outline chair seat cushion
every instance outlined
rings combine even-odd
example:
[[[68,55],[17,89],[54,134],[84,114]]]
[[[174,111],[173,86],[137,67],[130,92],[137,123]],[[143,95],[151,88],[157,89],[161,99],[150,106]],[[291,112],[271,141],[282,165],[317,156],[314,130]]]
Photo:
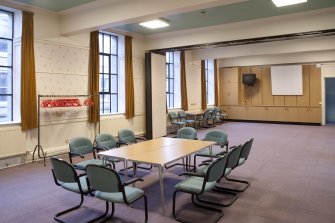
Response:
[[[238,165],[242,165],[246,160],[245,158],[240,158],[238,164]]]
[[[80,190],[78,186],[78,183],[66,183],[62,182],[61,185],[64,189],[77,193],[81,194],[80,193]],[[78,179],[80,179],[80,183],[82,190],[84,193],[88,193],[88,188],[86,178],[86,176],[83,176]]]
[[[178,121],[179,122],[173,122],[173,124],[182,125],[186,124],[186,122],[182,122]]]
[[[196,121],[194,120],[185,120],[185,122],[190,123],[194,123]]]
[[[76,168],[85,169],[87,165],[91,164],[100,165],[104,165],[104,161],[99,159],[90,159],[92,160],[87,160],[77,163],[74,165]]]
[[[209,166],[204,166],[202,167],[197,169],[197,173],[204,174],[206,174],[208,167]],[[225,171],[225,176],[231,173],[232,169],[233,168],[226,168]]]
[[[103,200],[116,203],[124,203],[122,192],[116,192],[114,193],[97,191],[95,193],[95,197],[96,197]],[[126,196],[128,202],[131,203],[143,195],[144,195],[144,191],[140,189],[126,186],[124,188]]]
[[[204,179],[205,178],[199,177],[189,177],[175,185],[175,189],[176,189],[192,193],[197,194],[198,194],[201,192]],[[212,189],[215,185],[216,183],[215,181],[213,182],[208,182],[206,183],[204,191],[208,191]]]
[[[210,154],[210,150],[208,149],[204,149],[196,153],[197,156],[211,157]],[[212,150],[212,157],[217,157],[215,156],[221,155],[227,152],[225,151],[218,151]]]
[[[120,162],[124,160],[117,158],[113,158],[109,157],[108,156],[107,161],[111,162],[115,162],[114,163],[116,162]]]

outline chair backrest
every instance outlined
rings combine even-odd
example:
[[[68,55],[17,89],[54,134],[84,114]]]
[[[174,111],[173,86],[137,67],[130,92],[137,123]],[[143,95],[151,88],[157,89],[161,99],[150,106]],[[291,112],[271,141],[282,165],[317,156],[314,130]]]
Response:
[[[207,132],[205,136],[204,141],[213,141],[217,143],[219,145],[221,145],[221,147],[227,144],[228,137],[225,131],[221,130],[211,130]]]
[[[173,123],[176,121],[178,121],[178,117],[179,118],[176,112],[171,112],[173,111],[169,112],[170,122]]]
[[[72,138],[69,143],[70,152],[73,152],[83,154],[94,153],[93,146],[93,145],[90,139],[85,137],[75,137],[77,138]]]
[[[183,120],[184,119],[186,119],[186,112],[185,114],[184,110],[179,110],[178,113],[179,117]]]
[[[58,158],[53,157],[51,158],[50,158],[53,170],[54,175],[58,181],[65,183],[73,183],[77,182],[77,174],[73,166],[74,165],[72,165],[66,161]]]
[[[118,131],[118,135],[119,141],[130,143],[136,143],[136,137],[133,131],[129,129],[121,129]]]
[[[190,127],[183,127],[179,129],[177,133],[177,138],[188,139],[197,139],[197,132],[194,128]]]
[[[237,146],[230,150],[227,156],[227,166],[225,167],[233,169],[238,166],[239,158],[241,153],[242,145],[238,145],[240,146]]]
[[[211,117],[215,118],[217,115],[218,111],[215,107],[212,111]]]
[[[206,173],[208,176],[208,182],[218,181],[222,176],[226,166],[227,156],[225,155],[223,156],[221,156],[210,164],[208,168]]]
[[[208,109],[204,112],[203,116],[203,120],[207,120],[208,119],[210,114],[210,110]]]
[[[117,147],[117,143],[113,135],[106,133],[101,133],[103,134],[98,134],[96,137],[96,143],[97,147],[108,149],[114,148]]]
[[[253,142],[254,139],[252,137],[251,139],[244,143],[241,150],[240,158],[242,158],[247,159],[250,153],[250,152]]]
[[[122,192],[122,188],[123,188],[120,178],[118,174],[114,169],[108,168],[104,166],[94,165],[87,165],[86,169],[87,177],[89,181],[91,187],[96,190],[103,192],[107,192],[111,193],[118,192]]]

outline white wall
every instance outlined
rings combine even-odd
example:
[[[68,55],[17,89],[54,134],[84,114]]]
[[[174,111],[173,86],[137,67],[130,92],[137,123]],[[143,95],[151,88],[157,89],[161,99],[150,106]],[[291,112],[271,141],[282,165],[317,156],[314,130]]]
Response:
[[[58,15],[44,10],[34,10],[35,52],[35,60],[36,76],[37,94],[55,94],[59,95],[66,94],[88,94],[88,67],[89,45],[89,32],[87,32],[68,37],[61,36],[59,32],[59,20]],[[96,132],[92,125],[87,123],[87,108],[83,106],[79,108],[59,108],[41,109],[41,129],[40,127],[41,145],[46,153],[50,155],[68,150],[68,141],[71,137],[80,136],[86,136],[93,139]],[[145,130],[144,115],[145,108],[144,87],[144,59],[143,40],[139,38],[133,38],[133,62],[135,97],[135,118],[131,120],[126,120],[124,115],[103,116],[101,119],[101,132],[108,132],[116,135],[119,128],[129,128],[133,130],[138,134],[142,134]],[[13,159],[0,162],[0,167],[10,165],[14,165],[20,162],[31,159],[32,152],[37,144],[37,129],[22,132],[18,125],[10,129],[11,133],[15,129],[18,138],[23,140],[23,145],[28,153],[28,156],[23,159]],[[7,134],[9,128],[0,126],[0,138],[2,133]],[[0,150],[0,159],[2,156],[2,150]],[[26,135],[22,138],[22,133]]]

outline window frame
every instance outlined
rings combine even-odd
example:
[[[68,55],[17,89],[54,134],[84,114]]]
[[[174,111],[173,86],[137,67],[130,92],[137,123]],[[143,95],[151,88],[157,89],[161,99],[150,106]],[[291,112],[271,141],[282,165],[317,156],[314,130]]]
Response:
[[[10,51],[11,56],[10,60],[11,60],[10,66],[0,65],[0,69],[2,68],[10,70],[11,76],[10,85],[10,93],[0,93],[0,97],[10,97],[10,111],[8,114],[8,108],[6,114],[7,117],[10,113],[10,118],[5,121],[0,121],[0,124],[6,124],[9,122],[13,122],[14,120],[14,64],[13,66],[14,60],[14,21],[15,17],[13,12],[7,10],[1,9],[0,8],[0,13],[4,12],[5,13],[10,15],[12,20],[11,23],[11,38],[4,37],[0,36],[0,40],[10,41],[11,43],[11,53]]]
[[[101,49],[99,49],[99,56],[100,58],[99,63],[99,67],[101,67],[101,71],[99,68],[99,85],[100,105],[100,115],[102,115],[118,113],[120,108],[119,107],[119,64],[118,65],[119,54],[118,50],[119,38],[118,36],[111,33],[99,32],[99,41],[101,36]],[[110,38],[109,44],[110,48],[109,49],[109,53],[104,52],[104,45],[105,43],[104,38]],[[109,65],[108,66],[108,72],[105,72],[104,67],[105,57],[107,57]],[[109,111],[105,107],[105,96],[109,96]],[[116,62],[115,64],[116,66],[114,70],[117,72],[113,73],[112,70],[112,58],[115,57]],[[117,92],[112,92],[112,85],[113,75],[116,82],[115,88]],[[116,39],[115,48],[116,46],[115,53],[112,53],[112,41]],[[113,106],[112,98],[116,98],[116,107],[114,112],[112,106]],[[105,91],[105,76],[107,76],[108,84],[108,89],[109,90]],[[104,86],[100,86],[101,82]]]
[[[174,88],[175,74],[174,70],[175,62],[175,58],[174,51],[169,51],[171,52],[166,52],[166,57],[169,57],[169,60],[166,59],[166,80],[167,84],[166,88],[168,89],[166,92],[166,97],[168,110],[174,108]],[[173,86],[171,88],[171,82]],[[172,88],[172,92],[170,91]],[[172,63],[171,61],[172,58]],[[171,101],[172,98],[172,103]]]

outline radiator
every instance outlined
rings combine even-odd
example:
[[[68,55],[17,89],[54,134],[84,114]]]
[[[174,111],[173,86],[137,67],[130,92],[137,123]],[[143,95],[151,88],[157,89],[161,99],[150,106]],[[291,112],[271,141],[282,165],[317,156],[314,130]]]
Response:
[[[16,156],[17,155],[25,154],[26,152],[26,134],[19,129],[15,128],[16,129],[7,129],[3,131],[0,131],[0,158]]]

